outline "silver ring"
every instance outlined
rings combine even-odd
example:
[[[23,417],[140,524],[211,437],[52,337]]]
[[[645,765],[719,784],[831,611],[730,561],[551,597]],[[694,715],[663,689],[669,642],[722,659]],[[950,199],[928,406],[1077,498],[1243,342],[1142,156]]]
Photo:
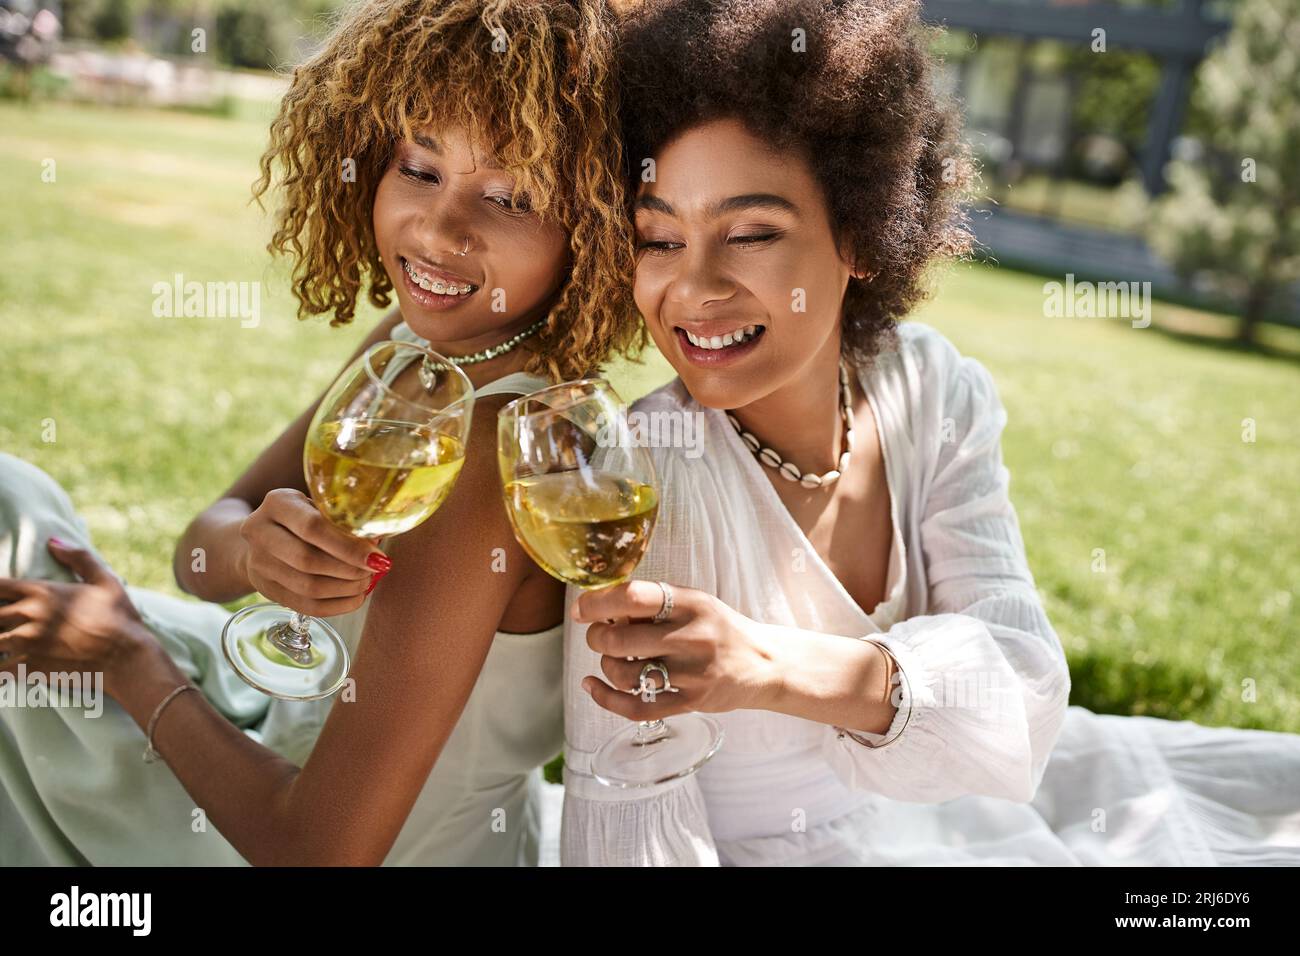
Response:
[[[469,245],[469,238],[470,237],[466,236],[465,243],[465,247],[463,251],[459,252],[453,252],[452,254],[456,256],[465,256],[467,253]]]
[[[651,621],[657,624],[667,621],[674,608],[674,604],[672,592],[670,586],[664,582],[660,581],[656,582],[663,592],[663,603],[659,611]]]
[[[660,660],[656,660],[645,663],[640,672],[639,679],[640,688],[631,693],[639,693],[644,702],[653,703],[660,692],[678,692],[677,688],[672,687],[666,665]],[[664,681],[664,687],[656,688],[650,680],[650,674],[660,672]]]

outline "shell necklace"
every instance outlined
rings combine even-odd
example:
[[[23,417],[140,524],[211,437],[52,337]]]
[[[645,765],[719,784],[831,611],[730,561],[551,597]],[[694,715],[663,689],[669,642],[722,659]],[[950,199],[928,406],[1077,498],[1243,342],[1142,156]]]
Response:
[[[823,474],[804,473],[792,462],[783,460],[776,451],[763,445],[756,436],[744,429],[739,421],[730,411],[726,412],[727,419],[739,434],[746,446],[762,464],[779,471],[782,476],[791,481],[796,481],[806,488],[826,487],[834,483],[847,468],[853,444],[853,413],[850,400],[849,376],[842,360],[840,366],[840,411],[844,424],[841,453],[838,462],[838,467]]]

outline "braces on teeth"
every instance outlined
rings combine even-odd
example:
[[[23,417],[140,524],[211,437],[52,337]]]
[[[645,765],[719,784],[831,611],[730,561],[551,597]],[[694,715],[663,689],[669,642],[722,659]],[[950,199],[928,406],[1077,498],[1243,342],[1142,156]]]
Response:
[[[687,330],[683,330],[691,344],[703,349],[719,349],[748,341],[754,338],[764,327],[756,324],[746,326],[722,336],[698,336]]]
[[[460,286],[446,282],[440,279],[431,279],[418,272],[403,258],[403,267],[414,283],[424,290],[445,295],[467,295],[476,288],[472,285],[468,284]]]

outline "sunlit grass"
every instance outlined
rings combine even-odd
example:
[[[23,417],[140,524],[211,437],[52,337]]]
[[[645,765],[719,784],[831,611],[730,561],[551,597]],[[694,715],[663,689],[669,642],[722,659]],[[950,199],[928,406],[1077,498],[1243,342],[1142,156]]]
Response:
[[[1300,501],[1296,477],[1300,462],[1300,363],[1179,340],[1159,329],[1163,310],[1175,308],[1156,302],[1153,327],[1139,330],[1122,321],[1043,318],[1042,279],[972,267],[949,273],[942,295],[917,316],[943,330],[962,352],[978,357],[994,375],[1010,417],[1002,445],[1031,566],[1072,664],[1075,702],[1099,711],[1191,718],[1209,723],[1300,730],[1300,642],[1293,596],[1300,592]],[[1242,701],[1253,686],[1256,702]]]
[[[297,321],[283,272],[265,254],[267,220],[247,201],[269,114],[244,110],[236,120],[172,113],[51,106],[33,110],[0,103],[0,175],[8,188],[0,229],[6,263],[0,274],[0,333],[6,373],[0,381],[0,446],[45,468],[68,489],[107,558],[132,583],[174,592],[169,560],[176,534],[325,386],[377,316],[365,311],[348,330]],[[1075,702],[1099,711],[1191,718],[1206,723],[1300,731],[1300,643],[1293,597],[1300,589],[1300,365],[1293,361],[1191,343],[1157,328],[1175,308],[1157,303],[1153,328],[1134,329],[1124,322],[1043,318],[1042,279],[965,265],[944,275],[940,296],[918,314],[991,369],[1010,415],[1003,447],[1031,566],[1071,661]],[[152,285],[179,273],[191,280],[263,281],[261,324],[245,330],[236,319],[154,318]],[[614,367],[610,377],[629,401],[668,379],[669,368],[655,355],[645,367]],[[45,159],[55,160],[56,182],[41,182]],[[1255,441],[1242,441],[1245,419],[1254,421]],[[1242,700],[1245,681],[1254,682],[1255,701]]]

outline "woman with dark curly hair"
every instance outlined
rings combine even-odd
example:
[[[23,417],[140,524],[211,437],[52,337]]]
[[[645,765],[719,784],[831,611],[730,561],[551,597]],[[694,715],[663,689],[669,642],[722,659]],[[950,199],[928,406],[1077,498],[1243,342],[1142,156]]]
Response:
[[[352,647],[354,693],[315,702],[272,702],[239,681],[221,659],[217,638],[229,613],[217,604],[192,604],[122,586],[90,549],[85,528],[60,488],[31,465],[0,455],[0,563],[0,647],[6,668],[99,670],[111,697],[96,720],[72,708],[0,709],[0,863],[358,863],[513,864],[538,862],[540,765],[561,750],[561,588],[518,548],[503,508],[496,459],[496,409],[515,396],[584,373],[643,339],[625,286],[632,264],[611,73],[613,21],[601,0],[369,0],[350,11],[320,52],[298,69],[272,128],[257,196],[283,173],[273,249],[291,257],[301,316],[329,313],[335,326],[351,321],[359,294],[380,306],[398,302],[360,347],[389,338],[426,343],[462,364],[477,389],[477,407],[463,471],[450,497],[433,518],[379,550],[332,527],[306,497],[301,452],[314,403],[185,532],[176,550],[176,576],[186,590],[210,601],[231,601],[255,590],[302,612],[329,616]],[[143,730],[164,762],[142,764]],[[204,693],[172,695],[193,681]]]
[[[634,296],[654,340],[681,377],[636,405],[661,422],[696,415],[704,449],[655,448],[662,493],[655,536],[633,582],[574,600],[566,634],[566,795],[561,844],[565,864],[1299,863],[1300,737],[1099,715],[1068,705],[1070,672],[1028,566],[999,445],[1006,414],[989,373],[927,325],[899,321],[919,299],[927,266],[970,246],[960,202],[971,168],[956,138],[957,115],[938,98],[915,0],[658,0],[633,11],[623,28],[620,71],[638,250]],[[650,721],[690,711],[709,714],[722,732],[693,750],[684,766],[663,758],[687,738],[672,734],[643,750],[644,779],[604,786],[596,750],[630,720]]]

